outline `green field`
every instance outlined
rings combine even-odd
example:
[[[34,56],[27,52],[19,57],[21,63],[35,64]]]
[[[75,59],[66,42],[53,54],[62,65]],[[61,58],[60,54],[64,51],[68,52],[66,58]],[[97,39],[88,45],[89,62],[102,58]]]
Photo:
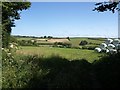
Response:
[[[92,61],[97,60],[104,54],[98,53],[97,54],[94,50],[82,49],[68,48],[64,48],[52,47],[49,45],[40,45],[39,47],[29,46],[22,46],[22,49],[18,50],[17,53],[23,55],[37,55],[45,57],[50,57],[55,55],[60,56],[69,60],[84,59],[88,60],[90,62],[94,62]],[[88,47],[93,46],[97,47],[97,46],[103,42],[104,42],[105,39],[103,38],[93,38],[77,37],[73,37],[75,38],[70,38],[70,42],[72,45],[72,47],[83,47],[78,44],[83,40],[85,40],[89,43],[86,45],[84,45]],[[26,40],[39,39],[37,38],[27,38],[21,37],[23,38],[18,37],[20,38],[17,37],[17,40]],[[49,43],[51,42],[44,41],[40,41],[40,43]]]
[[[22,46],[20,50],[17,51],[17,54],[20,55],[37,55],[45,57],[55,56],[57,56],[55,55],[60,56],[69,60],[84,59],[88,60],[89,62],[93,62],[94,60],[98,60],[99,59],[101,55],[102,55],[104,54],[97,53],[93,50],[88,50],[76,49],[66,48],[62,48],[48,47],[40,47],[26,46]]]
[[[92,38],[78,37],[72,37],[74,38],[70,38],[70,43],[71,43],[73,47],[79,47],[79,43],[83,40],[86,40],[88,42],[88,46],[91,45],[89,46],[94,45],[92,46],[97,45],[98,45],[105,41],[105,38]],[[20,41],[23,40],[30,40],[35,39],[37,38],[32,38],[28,37],[30,38],[20,37],[16,37],[16,39]],[[39,43],[49,43],[51,42],[42,41]],[[40,39],[42,38],[38,38],[36,39]],[[43,37],[42,39],[44,39]]]
[[[70,40],[73,46],[79,46],[80,41],[85,40],[88,42],[88,46],[91,42],[93,44],[91,45],[96,44],[102,44],[100,43],[104,42],[105,39],[101,38],[102,39],[97,38],[99,39],[95,39],[89,38],[90,39],[86,38],[71,38]]]

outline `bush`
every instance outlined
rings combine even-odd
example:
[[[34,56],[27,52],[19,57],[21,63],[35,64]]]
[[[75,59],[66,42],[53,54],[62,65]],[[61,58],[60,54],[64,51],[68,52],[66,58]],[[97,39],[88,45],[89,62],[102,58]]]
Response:
[[[82,49],[88,49],[88,47],[86,46],[82,46]]]
[[[97,46],[82,46],[82,49],[94,50]]]
[[[62,47],[66,48],[70,48],[71,47],[71,43],[67,42],[55,42],[53,46],[54,47],[59,47],[64,48]]]
[[[54,38],[52,36],[48,36],[49,39]]]
[[[93,50],[98,46],[88,46],[88,50]]]
[[[22,41],[18,41],[18,44],[22,46],[38,46],[38,45],[35,40],[33,43],[31,40],[20,40]]]
[[[68,39],[70,42],[70,38],[69,37],[65,38]]]
[[[2,68],[3,70],[2,75],[3,79],[2,80],[2,84],[3,88],[45,88],[45,89],[62,88],[62,89],[69,88],[67,89],[76,88],[82,89],[89,88],[120,88],[119,84],[120,82],[120,53],[108,56],[108,55],[103,57],[98,61],[94,61],[93,63],[89,63],[89,62],[83,59],[82,60],[78,60],[68,61],[67,59],[59,57],[60,56],[52,56],[48,58],[42,57],[36,56],[38,55],[30,56],[15,57],[12,55],[5,52],[10,52],[5,50],[2,55],[3,55],[2,61],[3,66]]]
[[[118,54],[106,56],[102,58],[98,61],[95,61],[93,64],[94,68],[92,69],[94,69],[94,73],[96,74],[97,79],[99,82],[102,88],[120,88],[119,84],[120,82],[120,53],[118,53]]]
[[[79,45],[87,45],[89,43],[85,40],[81,41]]]

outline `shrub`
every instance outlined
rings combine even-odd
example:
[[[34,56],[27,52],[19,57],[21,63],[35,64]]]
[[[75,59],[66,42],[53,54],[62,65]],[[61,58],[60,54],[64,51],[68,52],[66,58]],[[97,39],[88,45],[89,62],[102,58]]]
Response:
[[[98,46],[88,46],[87,50],[88,49],[89,50],[93,50]]]
[[[30,56],[15,57],[11,54],[7,54],[9,53],[9,50],[3,50],[3,55],[2,62],[3,66],[2,68],[3,70],[2,75],[3,79],[2,80],[3,88],[44,88],[48,90],[50,89],[57,88],[63,88],[61,89],[68,88],[68,89],[75,88],[83,89],[88,88],[112,88],[120,88],[119,83],[120,83],[119,79],[120,81],[120,53],[112,55],[109,56],[109,55],[103,57],[98,61],[94,61],[93,63],[89,63],[89,62],[83,59],[82,60],[78,60],[68,61],[67,59],[59,57],[60,56],[52,56],[48,58],[42,57],[36,56],[38,55]]]
[[[48,36],[49,39],[54,38],[52,36]]]
[[[33,43],[31,40],[20,40],[22,41],[18,41],[18,44],[22,46],[38,46],[38,45],[35,40]]]
[[[71,47],[71,43],[67,42],[55,42],[53,46],[54,47],[61,47],[70,48]]]
[[[86,46],[82,46],[82,49],[88,49],[88,47]]]
[[[68,39],[70,42],[70,38],[69,37],[65,38]]]
[[[89,43],[85,40],[81,41],[79,45],[87,45]]]
[[[110,55],[102,57],[99,61],[95,61],[93,64],[94,68],[92,69],[94,69],[94,73],[96,74],[97,79],[99,82],[102,88],[120,88],[119,84],[120,82],[120,53],[112,55]]]

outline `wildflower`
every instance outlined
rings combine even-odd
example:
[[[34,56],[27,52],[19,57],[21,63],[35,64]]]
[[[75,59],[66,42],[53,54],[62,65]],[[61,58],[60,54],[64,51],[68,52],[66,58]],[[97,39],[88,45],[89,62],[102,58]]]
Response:
[[[4,48],[1,49],[4,50]]]
[[[13,48],[14,46],[11,42],[10,44],[10,48]]]
[[[7,53],[8,56],[12,55],[10,54],[12,53]]]

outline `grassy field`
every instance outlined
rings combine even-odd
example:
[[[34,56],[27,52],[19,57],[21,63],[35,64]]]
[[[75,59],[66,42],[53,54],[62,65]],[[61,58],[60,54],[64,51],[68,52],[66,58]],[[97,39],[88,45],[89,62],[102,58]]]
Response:
[[[77,37],[72,37],[74,38],[70,38],[70,44],[71,42],[72,46],[74,46],[78,47],[80,42],[80,41],[85,40],[88,42],[88,45],[91,45],[98,44],[96,45],[100,44],[106,40],[103,38],[91,38]],[[18,38],[17,36],[17,40],[21,40],[19,41],[24,40],[31,40],[36,38],[26,38],[20,37]],[[43,41],[39,41],[39,43],[51,43],[49,42]],[[42,39],[44,39],[43,37]],[[90,44],[90,43],[91,43],[92,44]]]
[[[23,55],[37,55],[45,57],[50,57],[56,55],[60,56],[69,60],[81,59],[85,59],[89,61],[90,62],[94,62],[92,61],[97,60],[99,59],[101,55],[102,55],[104,54],[97,53],[93,50],[82,49],[64,48],[50,47],[49,45],[45,46],[47,45],[40,45],[40,47],[28,46],[22,46],[22,49],[18,50],[17,53]],[[103,38],[87,38],[81,37],[83,38],[77,37],[73,37],[75,38],[70,38],[70,42],[72,45],[72,47],[81,47],[83,46],[79,46],[79,43],[83,40],[85,40],[89,43],[85,46],[95,46],[101,44],[103,42],[104,42],[105,39]],[[36,39],[34,38],[19,38],[21,37],[17,38],[17,40],[27,40]],[[38,42],[43,43],[51,43],[43,40],[42,40]]]
[[[35,38],[28,38],[20,37],[16,37],[16,39],[20,41],[21,40],[31,40]]]
[[[99,85],[97,87],[114,87],[119,86],[119,73],[115,73],[120,71],[119,66],[119,55],[114,56],[112,55],[109,57],[105,57],[101,58],[101,57],[106,54],[102,53],[98,53],[93,50],[95,49],[90,50],[88,49],[78,48],[68,47],[70,48],[62,47],[63,48],[58,47],[54,47],[51,45],[44,45],[36,46],[33,45],[29,46],[20,46],[19,50],[16,51],[18,52],[14,52],[11,54],[6,53],[1,54],[7,57],[2,58],[4,62],[2,63],[3,65],[3,72],[2,74],[3,78],[2,80],[3,84],[2,84],[4,88],[9,88],[7,87],[16,88],[37,88],[35,87],[51,89],[54,87],[56,88],[60,87],[65,88],[63,87],[70,88],[79,88],[83,89],[88,87],[88,88],[92,87],[93,88],[97,86],[95,85]],[[84,46],[93,46],[103,42],[103,39],[98,39],[78,38],[71,38],[70,42],[74,45],[79,46],[79,42],[82,40],[87,40],[88,44]],[[110,79],[110,83],[106,82]],[[94,60],[99,60],[94,62],[93,63]],[[28,37],[26,40],[27,41]],[[34,56],[37,55],[39,56]],[[81,60],[84,59],[86,60]]]
[[[84,59],[88,60],[89,62],[93,62],[94,60],[98,60],[102,54],[94,52],[94,50],[88,50],[76,49],[66,48],[62,48],[48,47],[37,47],[27,46],[23,46],[22,49],[18,50],[17,53],[19,55],[37,55],[45,57],[56,56],[56,55],[60,56],[69,60]]]
[[[90,43],[95,44],[100,44],[105,41],[103,40],[105,39],[100,38],[102,39],[95,39],[89,38],[91,39],[85,38],[71,38],[70,40],[73,46],[79,46],[80,41],[85,40],[88,42],[88,44],[89,46],[89,42]]]

